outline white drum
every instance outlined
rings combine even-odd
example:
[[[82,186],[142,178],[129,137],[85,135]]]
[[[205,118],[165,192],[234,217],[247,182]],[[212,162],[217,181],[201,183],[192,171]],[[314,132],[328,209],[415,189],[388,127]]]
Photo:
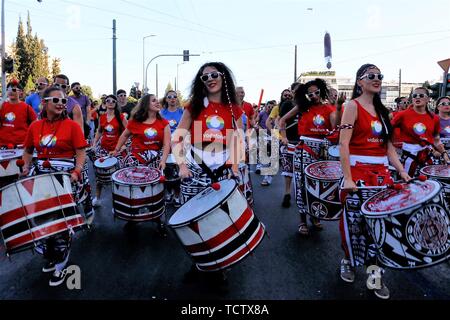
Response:
[[[254,202],[253,195],[253,190],[252,183],[249,171],[248,165],[244,163],[240,163],[239,166],[239,176],[240,180],[239,187],[243,194],[246,198],[250,206],[253,207]]]
[[[330,145],[328,148],[328,160],[332,160],[339,161],[340,159],[340,149],[339,145]]]
[[[18,176],[20,174],[20,170],[16,163],[17,160],[22,158],[23,153],[23,149],[7,149],[5,150],[0,150],[0,179],[7,178],[11,179]]]
[[[265,233],[265,226],[257,219],[242,193],[238,191],[238,184],[233,180],[224,180],[220,182],[220,190],[215,191],[211,188],[207,188],[184,204],[170,219],[168,224],[175,232],[187,252],[191,257],[199,270],[204,271],[215,271],[228,268],[250,254],[261,242]]]
[[[112,176],[113,188],[112,186],[113,208],[114,214],[117,218],[128,221],[146,221],[155,219],[159,217],[165,212],[164,191],[164,184],[160,181],[161,175],[158,170],[144,166],[138,166],[136,167],[124,168],[115,172]]]
[[[107,157],[105,158],[101,158],[97,159],[94,163],[95,172],[98,184],[99,183],[105,185],[111,184],[111,175],[117,170],[119,166],[118,163],[118,159],[114,157]]]

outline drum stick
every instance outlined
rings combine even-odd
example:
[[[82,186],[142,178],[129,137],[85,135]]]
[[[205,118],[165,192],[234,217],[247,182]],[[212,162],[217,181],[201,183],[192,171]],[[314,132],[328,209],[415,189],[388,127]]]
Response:
[[[209,184],[205,182],[192,178],[190,178],[190,180],[199,184],[205,187],[210,187],[215,190],[220,190],[220,184],[216,182],[217,183],[213,183]]]
[[[260,96],[258,104],[258,111],[259,111],[261,104],[264,92],[264,89],[261,89]]]

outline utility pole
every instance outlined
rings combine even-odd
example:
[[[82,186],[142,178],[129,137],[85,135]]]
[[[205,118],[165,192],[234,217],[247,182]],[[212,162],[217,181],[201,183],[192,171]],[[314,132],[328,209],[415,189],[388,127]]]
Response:
[[[401,67],[399,70],[399,87],[398,85],[399,89],[398,88],[399,92],[399,96],[398,94],[399,97],[402,96],[401,92],[402,74]]]
[[[113,19],[113,94],[116,94],[117,90],[117,85],[116,60],[116,21],[117,20]]]
[[[1,50],[2,74],[1,72],[2,78],[1,82],[2,86],[2,100],[3,102],[6,98],[6,75],[4,63],[6,46],[5,43],[5,9],[5,0],[2,0],[1,15],[1,39],[2,43]]]
[[[298,81],[297,80],[297,45],[295,45],[295,52],[294,67],[294,82]]]

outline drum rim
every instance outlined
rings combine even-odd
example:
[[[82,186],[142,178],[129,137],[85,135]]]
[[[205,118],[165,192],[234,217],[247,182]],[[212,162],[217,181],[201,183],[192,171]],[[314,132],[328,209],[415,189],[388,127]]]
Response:
[[[300,143],[301,140],[309,140],[325,143],[325,140],[324,139],[320,139],[306,136],[300,136],[299,138],[299,142],[297,143],[298,146],[298,143]]]
[[[221,201],[215,206],[198,216],[188,221],[176,224],[173,224],[170,222],[172,218],[177,212],[178,210],[172,215],[168,222],[167,222],[169,226],[176,228],[185,226],[190,224],[199,220],[210,213],[215,210],[219,207],[231,197],[234,192],[238,188],[238,184],[234,180],[230,179],[229,181],[233,181],[234,182],[234,186],[230,192],[226,195],[222,201]],[[209,188],[206,188],[203,190],[198,194],[190,199],[186,203],[194,199],[200,194]]]
[[[395,216],[401,214],[405,212],[405,210],[412,210],[417,207],[421,207],[424,203],[432,199],[439,194],[442,190],[442,186],[438,181],[430,180],[426,180],[438,186],[439,186],[439,190],[434,194],[428,196],[423,199],[426,199],[422,202],[399,209],[389,212],[385,212],[371,213],[365,209],[365,204],[371,200],[381,192],[385,192],[387,189],[382,190],[373,195],[363,202],[361,206],[361,212],[364,216],[366,218],[383,218],[389,216]]]
[[[429,173],[425,173],[424,170],[425,169],[429,167],[440,166],[446,166],[450,168],[450,166],[448,165],[429,165],[420,169],[420,173],[430,177],[436,178],[449,179],[450,181],[450,177],[442,176],[437,175]]]
[[[161,174],[158,169],[149,168],[146,166],[137,166],[135,167],[129,167],[120,169],[114,172],[111,176],[111,178],[113,182],[121,185],[130,186],[142,186],[155,185],[160,183],[160,180]],[[160,176],[156,179],[152,181],[148,182],[140,183],[127,183],[122,181],[118,181],[116,178],[119,172],[129,169],[135,168],[138,167],[143,167],[149,169],[155,170],[159,172]]]
[[[7,158],[4,158],[0,155],[0,161],[13,160],[17,158],[21,158],[23,156],[23,149],[3,149],[5,150],[0,150],[0,153],[3,152],[9,152],[13,151],[15,155]],[[20,152],[21,150],[22,152]]]
[[[304,172],[307,177],[322,181],[340,181],[343,177],[343,172],[340,178],[332,179],[328,177],[326,178],[322,178],[310,175],[307,170],[309,166],[316,165],[319,163],[326,162],[333,162],[340,163],[340,161],[334,160],[320,160],[322,161],[317,161],[310,164],[305,167]],[[342,173],[342,170],[341,171]]]
[[[40,174],[24,178],[13,182],[7,185],[0,188],[0,193],[4,191],[7,188],[14,184],[14,185],[29,180],[34,179],[38,177],[48,176],[59,175],[65,175],[69,177],[70,179],[70,174],[66,172],[61,171],[57,171],[59,172],[56,172]]]

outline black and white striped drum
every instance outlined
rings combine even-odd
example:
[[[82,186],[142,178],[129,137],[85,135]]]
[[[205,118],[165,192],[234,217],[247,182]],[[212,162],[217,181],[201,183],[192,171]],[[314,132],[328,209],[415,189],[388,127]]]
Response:
[[[173,214],[168,224],[175,232],[187,252],[193,260],[197,268],[202,271],[215,271],[228,268],[249,255],[261,242],[265,233],[265,226],[257,219],[242,193],[238,189],[238,184],[233,180],[224,180],[220,182],[220,190],[214,190],[210,186],[188,201]]]
[[[136,167],[124,168],[115,172],[112,176],[113,188],[112,186],[113,208],[113,212],[116,217],[123,220],[139,222],[152,220],[158,218],[165,212],[164,191],[164,185],[161,181],[161,175],[158,170],[144,166],[138,166]]]
[[[118,159],[114,157],[106,157],[104,158],[100,158],[95,161],[94,164],[96,178],[98,183],[105,185],[107,185],[111,184],[111,177],[113,173],[119,168]]]
[[[17,166],[16,161],[22,157],[23,153],[23,149],[5,149],[0,151],[0,186],[6,185],[15,181],[19,177],[20,171],[19,167]]]
[[[339,161],[319,161],[306,166],[305,171],[306,202],[309,215],[322,220],[338,220],[342,212],[342,206],[339,195],[340,187],[340,182],[343,176],[340,163]]]
[[[361,211],[365,218],[371,234],[378,251],[378,259],[384,266],[399,269],[412,269],[432,266],[447,259],[448,251],[450,247],[450,216],[445,207],[441,185],[437,181],[428,180],[424,182],[417,181],[400,184],[404,188],[400,190],[391,188],[383,190],[366,200],[361,207]]]
[[[431,165],[425,167],[420,170],[420,173],[426,176],[430,179],[434,180],[439,181],[443,188],[443,190],[449,211],[450,209],[450,165]]]

